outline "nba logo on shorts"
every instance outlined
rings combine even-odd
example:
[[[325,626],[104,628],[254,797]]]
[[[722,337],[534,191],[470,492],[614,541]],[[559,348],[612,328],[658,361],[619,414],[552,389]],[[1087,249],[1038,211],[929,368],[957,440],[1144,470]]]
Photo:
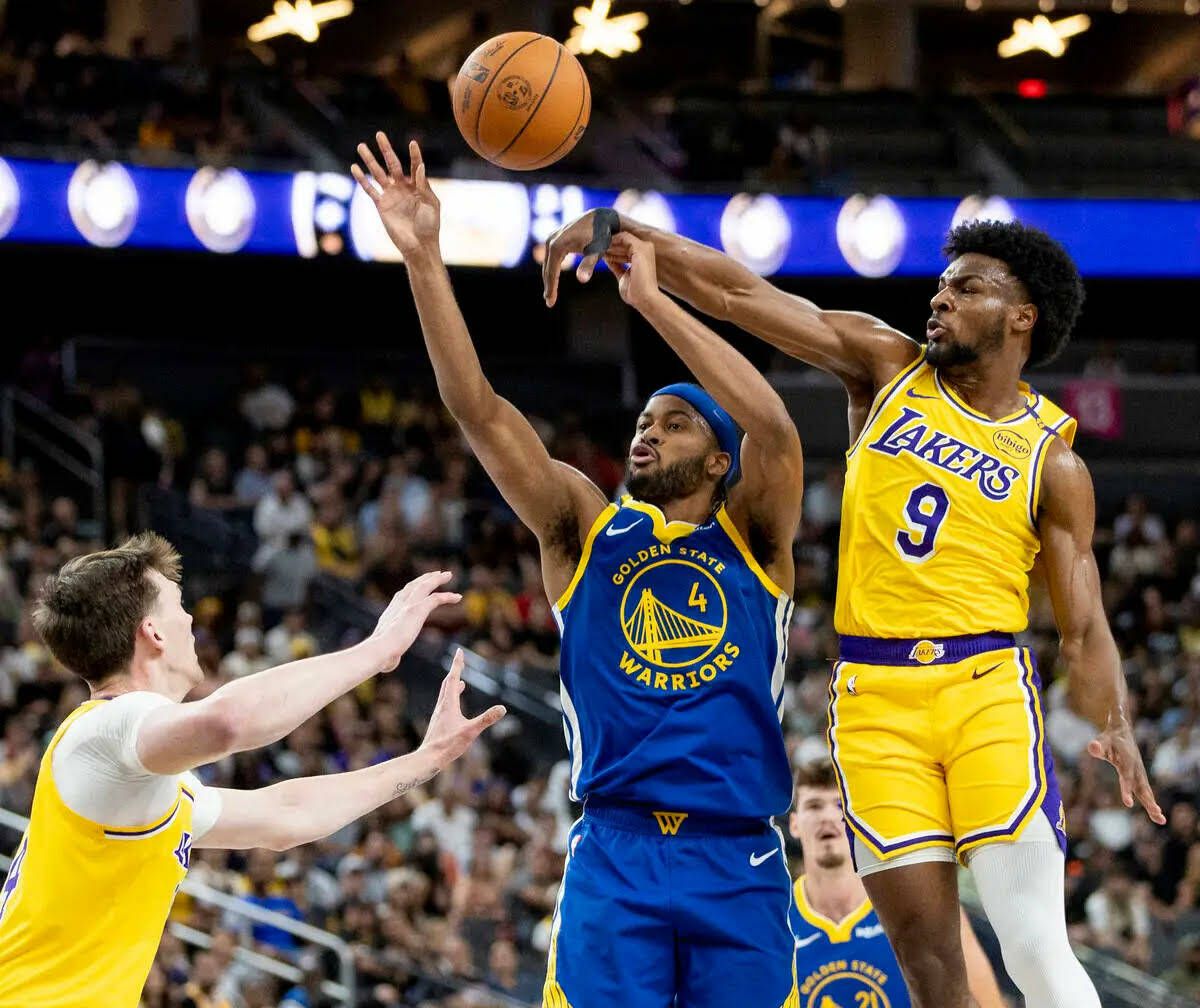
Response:
[[[911,660],[915,660],[923,664],[929,664],[943,657],[945,653],[945,645],[940,643],[936,644],[928,640],[923,640],[915,644],[908,655]]]

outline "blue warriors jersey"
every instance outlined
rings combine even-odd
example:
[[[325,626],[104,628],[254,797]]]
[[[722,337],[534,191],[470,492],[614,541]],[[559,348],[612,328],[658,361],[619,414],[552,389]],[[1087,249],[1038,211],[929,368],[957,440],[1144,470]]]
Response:
[[[799,993],[799,1008],[910,1008],[911,1003],[896,957],[873,908],[867,900],[841,924],[828,920],[810,907],[805,896],[802,875],[794,884],[792,927],[795,938],[796,974]]]
[[[722,817],[764,818],[786,812],[790,802],[790,770],[781,729],[787,627],[792,607],[790,597],[771,582],[743,541],[722,504],[706,524],[668,523],[659,508],[627,498],[605,509],[589,531],[575,576],[554,609],[562,637],[561,692],[565,731],[571,758],[571,790],[574,800],[593,798]]]

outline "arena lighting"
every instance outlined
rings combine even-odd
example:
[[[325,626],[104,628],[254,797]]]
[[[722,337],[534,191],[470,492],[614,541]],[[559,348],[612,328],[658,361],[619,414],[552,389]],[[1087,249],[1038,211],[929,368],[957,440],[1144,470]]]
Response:
[[[1184,7],[1185,14],[1192,16],[1197,15],[1200,11],[1200,0],[1185,0]]]
[[[1112,0],[1111,7],[1113,13],[1122,14],[1128,10],[1128,5],[1127,0]]]
[[[1012,35],[998,44],[998,53],[1004,59],[1034,50],[1041,50],[1056,58],[1062,56],[1067,46],[1066,39],[1086,31],[1090,26],[1090,17],[1085,14],[1078,14],[1052,22],[1043,15],[1036,15],[1032,21],[1025,19],[1016,19],[1013,24]]]
[[[129,172],[122,165],[115,163],[103,164],[89,160],[80,164],[71,176],[67,194],[68,210],[72,221],[79,232],[90,244],[108,248],[120,246],[128,238],[136,223],[139,204],[138,194]]]
[[[20,189],[13,171],[4,160],[0,158],[0,238],[4,237],[11,228],[16,219],[20,204]]]
[[[314,4],[309,0],[297,0],[294,4],[286,0],[275,0],[273,7],[274,13],[254,24],[247,30],[247,38],[253,42],[260,42],[286,34],[294,34],[310,43],[316,41],[319,36],[319,26],[327,21],[348,16],[354,9],[352,0],[328,0]]]
[[[652,191],[641,192],[628,188],[619,194],[612,205],[619,213],[661,230],[675,233],[678,229],[676,219],[666,198],[659,193]]]
[[[956,208],[951,222],[951,230],[961,224],[979,220],[990,220],[1008,223],[1015,220],[1017,216],[1010,204],[1003,198],[996,196],[986,196],[974,194],[963,199]]]
[[[1044,79],[1036,78],[1028,78],[1022,80],[1018,83],[1017,92],[1020,97],[1028,99],[1037,99],[1044,98],[1047,93],[1047,86]]]
[[[231,168],[220,170],[207,166],[198,170],[189,184],[185,198],[185,214],[193,233],[205,248],[218,253],[231,253],[242,249],[253,230],[256,213],[256,202],[249,184],[241,173]]]
[[[834,9],[840,9],[844,7],[846,3],[846,0],[829,0],[830,7]]]
[[[574,54],[600,52],[610,58],[615,58],[625,52],[634,52],[641,48],[641,40],[637,33],[648,24],[648,16],[642,12],[633,12],[609,18],[611,6],[610,0],[592,0],[592,8],[576,7],[573,14],[576,25],[571,31],[565,44],[567,49]]]
[[[528,245],[531,217],[529,193],[524,185],[503,182],[455,179],[430,179],[430,184],[441,203],[440,245],[443,258],[448,265],[465,266],[512,267],[521,261]],[[359,259],[393,262],[402,261],[402,257],[388,237],[372,201],[360,187],[355,186],[349,209],[349,232],[352,249]]]
[[[869,197],[859,194],[849,198],[839,212],[836,225],[837,244],[845,260],[857,274],[868,277],[883,277],[894,271],[904,254],[907,235],[905,220],[897,204],[886,196]]]
[[[1055,8],[1056,4],[1055,0],[1038,0],[1038,9],[1044,13],[1051,13]]]
[[[966,9],[970,11],[977,11],[981,9],[982,5],[982,0],[964,0]]]
[[[767,276],[776,273],[786,258],[792,238],[791,223],[784,207],[776,197],[766,194],[755,196],[743,193],[732,197],[723,211],[719,226],[720,240],[726,252],[758,275]]]

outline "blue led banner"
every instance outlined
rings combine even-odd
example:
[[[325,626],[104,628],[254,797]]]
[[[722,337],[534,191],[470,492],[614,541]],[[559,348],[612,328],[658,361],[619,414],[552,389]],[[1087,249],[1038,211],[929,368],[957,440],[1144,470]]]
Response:
[[[595,206],[614,205],[628,215],[723,249],[762,275],[932,276],[945,265],[939,250],[951,225],[972,218],[1018,219],[1045,229],[1067,246],[1085,275],[1200,277],[1200,201],[1002,199],[978,196],[955,199],[893,199],[875,194],[839,199],[740,193],[729,196],[674,194],[443,178],[432,182],[443,203],[443,253],[450,264],[501,267],[530,262],[535,246],[565,221]],[[305,172],[294,174],[244,173],[231,169],[162,169],[90,161],[79,164],[0,159],[0,241],[313,256],[348,254],[364,260],[398,260],[369,201],[347,174]]]

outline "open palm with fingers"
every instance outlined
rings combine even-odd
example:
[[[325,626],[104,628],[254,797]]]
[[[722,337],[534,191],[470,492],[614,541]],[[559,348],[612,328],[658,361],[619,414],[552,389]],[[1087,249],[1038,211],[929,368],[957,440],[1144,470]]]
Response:
[[[400,160],[385,134],[381,131],[375,135],[384,163],[382,167],[367,143],[359,143],[357,151],[367,171],[357,164],[351,166],[352,174],[373,202],[390,238],[403,255],[411,255],[421,250],[437,247],[440,223],[440,204],[427,179],[423,159],[416,140],[409,143],[410,174],[406,175]]]
[[[431,748],[436,754],[440,765],[446,765],[461,756],[482,731],[496,723],[507,712],[503,706],[496,705],[474,718],[468,719],[461,710],[461,697],[466,688],[461,678],[464,665],[463,651],[458,649],[452,663],[450,671],[443,681],[439,694],[422,746]]]

